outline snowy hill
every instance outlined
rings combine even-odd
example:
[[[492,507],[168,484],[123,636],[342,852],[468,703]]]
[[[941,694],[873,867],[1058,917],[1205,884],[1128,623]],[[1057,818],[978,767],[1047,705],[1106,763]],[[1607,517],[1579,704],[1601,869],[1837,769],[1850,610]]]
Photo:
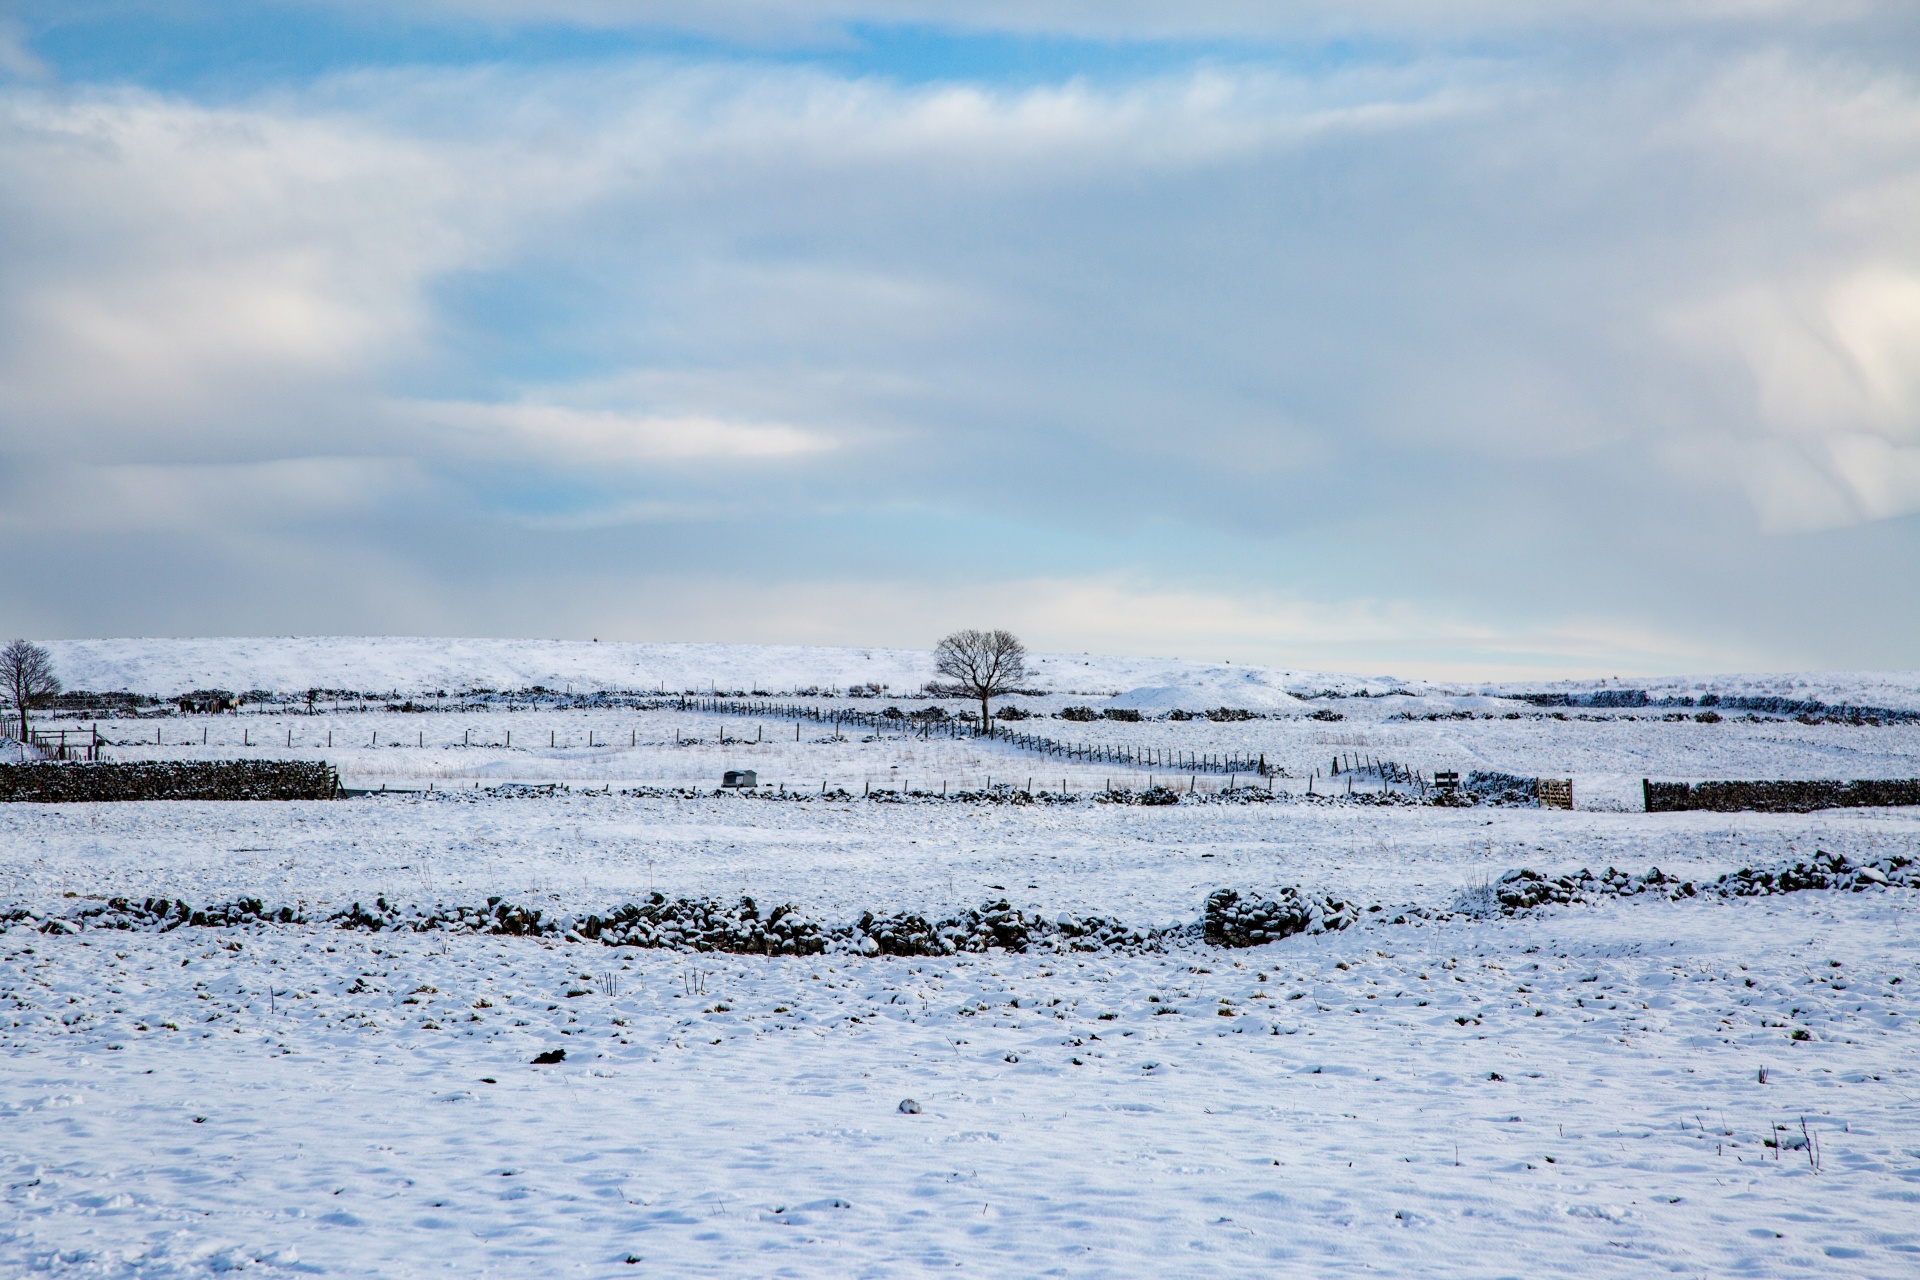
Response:
[[[584,690],[763,690],[774,693],[874,684],[897,694],[914,692],[935,676],[931,651],[871,648],[388,637],[275,637],[249,638],[72,640],[49,643],[59,675],[69,689],[125,690],[162,697],[198,688],[295,692],[315,687],[367,692],[544,688]],[[1383,691],[1406,685],[1402,681],[1218,664],[1090,655],[1037,654],[1030,658],[1030,688],[1103,698],[1145,687],[1191,687],[1205,705],[1219,705],[1228,692],[1241,692],[1234,705],[1264,707],[1289,700],[1292,693]]]
[[[696,690],[787,692],[875,684],[897,695],[914,692],[934,676],[931,651],[905,649],[392,637],[271,637],[267,638],[105,639],[49,642],[58,673],[68,688],[167,696],[202,687],[295,693],[312,687],[398,693],[465,689]],[[1766,697],[1920,711],[1920,672],[1785,673],[1469,685],[1229,664],[1085,654],[1036,654],[1031,657],[1029,687],[1152,711],[1225,705],[1255,710],[1288,710],[1300,698],[1400,691],[1426,699],[1475,699],[1534,693],[1594,694],[1642,691],[1649,697]]]

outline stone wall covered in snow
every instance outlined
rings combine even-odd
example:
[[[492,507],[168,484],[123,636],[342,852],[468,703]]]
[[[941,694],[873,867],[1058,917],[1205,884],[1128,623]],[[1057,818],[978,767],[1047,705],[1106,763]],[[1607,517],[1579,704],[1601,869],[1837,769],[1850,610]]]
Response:
[[[1786,812],[1805,812],[1829,808],[1920,805],[1920,779],[1851,781],[1710,781],[1691,784],[1647,781],[1643,783],[1646,812],[1664,812],[1688,810]]]
[[[340,787],[334,769],[323,762],[242,760],[238,761],[124,762],[40,762],[0,765],[0,801],[56,803],[104,801],[197,800],[287,800],[335,798]]]

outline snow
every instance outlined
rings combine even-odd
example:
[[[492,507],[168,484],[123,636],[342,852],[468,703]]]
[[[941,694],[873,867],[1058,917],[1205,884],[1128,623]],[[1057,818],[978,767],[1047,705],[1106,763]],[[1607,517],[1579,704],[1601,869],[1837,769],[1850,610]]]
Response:
[[[1920,809],[1783,815],[1634,812],[1641,776],[1912,776],[1920,728],[1729,717],[1715,724],[1627,710],[1564,718],[1484,691],[1410,687],[1410,695],[1315,700],[1345,720],[1021,722],[1051,737],[1217,754],[1267,754],[1290,793],[1334,753],[1575,779],[1580,810],[1448,809],[1304,801],[1121,806],[1090,798],[1108,776],[1138,786],[1146,771],[1062,764],[993,742],[866,732],[666,709],[337,709],[99,721],[111,758],[322,758],[363,784],[438,788],[331,802],[0,805],[0,907],[58,914],[116,896],[287,904],[316,921],[355,902],[482,905],[492,896],[557,914],[602,911],[653,893],[791,903],[831,925],[898,910],[937,915],[1002,897],[1032,914],[1106,914],[1151,929],[1193,924],[1212,889],[1295,885],[1358,905],[1354,928],[1233,951],[1177,935],[1156,949],[911,958],[700,955],[540,938],[359,931],[319,923],[74,934],[0,928],[0,1273],[69,1276],[809,1276],[1251,1274],[1908,1276],[1920,1257],[1920,937],[1912,888],[1676,901],[1650,895],[1470,919],[1449,906],[1510,868],[1661,870],[1696,880],[1829,850],[1860,861],[1920,855]],[[824,686],[876,663],[877,682],[917,688],[911,654],[631,647],[468,643],[88,642],[86,688],[644,686]],[[1222,668],[1146,669],[1090,658],[1070,687],[1062,658],[1040,713],[1125,689],[1295,688]],[[1035,805],[865,801],[861,791],[1034,775],[1079,797]],[[721,769],[738,766],[809,799],[712,794]],[[1898,682],[1860,682],[1813,696],[1887,706]],[[487,791],[507,780],[565,784],[547,795]]]
[[[258,638],[79,640],[48,642],[57,670],[67,687],[169,696],[199,688],[300,692],[313,688],[417,694],[436,690],[549,688],[574,690],[783,691],[879,685],[898,695],[914,692],[936,677],[931,651],[877,648],[378,637],[270,637]],[[1152,659],[1042,653],[1029,656],[1033,686],[1101,698],[1144,683],[1233,681],[1255,672],[1255,683],[1360,689],[1368,682],[1345,677]],[[1373,681],[1383,689],[1395,682]]]
[[[259,637],[170,639],[84,639],[47,642],[58,673],[68,688],[171,696],[202,687],[294,693],[316,688],[411,694],[469,688],[688,691],[840,689],[872,683],[904,696],[935,677],[930,651],[872,648],[396,637]],[[1601,679],[1502,685],[1462,684],[1171,659],[1041,653],[1030,656],[1033,687],[1088,697],[1138,697],[1116,705],[1168,710],[1189,695],[1200,700],[1184,710],[1226,705],[1255,710],[1292,706],[1286,699],[1401,692],[1465,707],[1464,699],[1505,699],[1520,693],[1643,690],[1651,696],[1764,696],[1920,711],[1920,671],[1750,674]]]
[[[22,1004],[6,1037],[0,1159],[10,1189],[0,1255],[11,1268],[71,1275],[198,1275],[250,1265],[263,1274],[622,1274],[628,1257],[670,1275],[906,1275],[937,1269],[1016,1274],[1206,1275],[1264,1267],[1399,1274],[1906,1274],[1920,1240],[1909,1209],[1915,1175],[1911,900],[1803,897],[1776,903],[1609,905],[1546,919],[1298,939],[1254,951],[1073,959],[1008,955],[932,961],[688,957],[506,939],[352,935],[306,929],[47,940],[0,954],[0,980]],[[1819,1153],[1763,1144],[1806,1123]],[[528,1065],[553,1048],[567,1051],[559,1066]]]
[[[1104,707],[1133,709],[1156,714],[1175,710],[1198,711],[1225,708],[1271,712],[1302,712],[1311,709],[1303,700],[1270,682],[1265,671],[1250,668],[1232,673],[1212,672],[1181,683],[1136,688],[1103,702]]]

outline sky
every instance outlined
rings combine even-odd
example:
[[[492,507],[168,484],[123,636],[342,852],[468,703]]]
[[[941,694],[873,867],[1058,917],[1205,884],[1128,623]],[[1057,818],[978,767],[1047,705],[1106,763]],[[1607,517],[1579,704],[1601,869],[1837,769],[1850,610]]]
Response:
[[[1920,667],[1920,7],[1872,0],[1299,0],[1005,0],[720,0],[697,6],[640,0],[15,0],[0,27],[0,626],[24,636],[399,634],[928,646],[955,626],[1009,627],[1034,647],[1464,679]]]

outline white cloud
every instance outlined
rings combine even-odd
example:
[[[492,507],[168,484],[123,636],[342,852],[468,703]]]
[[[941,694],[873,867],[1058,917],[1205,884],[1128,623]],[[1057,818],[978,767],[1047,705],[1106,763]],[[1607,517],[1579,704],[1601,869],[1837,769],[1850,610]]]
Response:
[[[1752,389],[1751,430],[1739,435],[1724,435],[1709,426],[1695,437],[1668,441],[1668,450],[1686,468],[1723,465],[1742,478],[1766,528],[1784,532],[1833,528],[1920,512],[1920,275],[1888,266],[1872,266],[1802,288],[1751,285],[1702,309],[1679,323],[1680,332],[1704,347],[1728,350],[1744,364]]]
[[[434,273],[474,258],[487,233],[488,204],[466,175],[428,148],[343,119],[310,118],[267,108],[212,108],[130,93],[77,98],[23,93],[0,99],[0,171],[4,174],[6,283],[0,289],[6,336],[0,339],[0,447],[28,453],[191,449],[191,441],[255,439],[298,428],[306,403],[360,392],[384,371],[423,353],[429,314],[421,290]]]
[[[461,402],[419,402],[399,407],[403,412],[451,433],[454,452],[470,456],[501,456],[540,461],[549,464],[595,465],[709,459],[781,459],[833,449],[837,443],[828,435],[782,423],[728,421],[704,415],[665,416],[534,403],[488,404]]]

